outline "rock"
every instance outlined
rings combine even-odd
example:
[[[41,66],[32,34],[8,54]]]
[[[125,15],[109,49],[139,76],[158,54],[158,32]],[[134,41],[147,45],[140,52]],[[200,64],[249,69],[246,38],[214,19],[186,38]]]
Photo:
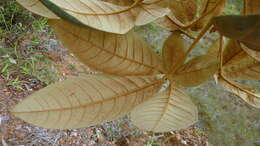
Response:
[[[64,54],[65,51],[66,53],[67,49],[63,48],[60,43],[59,41],[52,39],[50,39],[46,41],[42,46],[42,47],[47,49],[48,51],[52,51],[56,52],[61,55],[65,55]]]

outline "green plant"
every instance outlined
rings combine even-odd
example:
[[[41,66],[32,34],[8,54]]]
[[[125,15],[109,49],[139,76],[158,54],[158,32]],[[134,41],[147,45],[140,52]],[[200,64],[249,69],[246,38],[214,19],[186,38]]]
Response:
[[[9,80],[7,84],[7,85],[19,90],[23,90],[23,87],[21,86],[22,84],[19,78],[17,78],[13,80]]]

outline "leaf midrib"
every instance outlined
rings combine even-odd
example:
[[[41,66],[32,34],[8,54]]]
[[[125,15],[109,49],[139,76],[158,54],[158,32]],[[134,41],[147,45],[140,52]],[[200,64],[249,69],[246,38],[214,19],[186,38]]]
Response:
[[[124,93],[114,96],[111,97],[101,101],[93,102],[95,103],[84,104],[76,106],[61,108],[51,109],[43,110],[29,111],[19,112],[15,112],[11,111],[11,113],[15,114],[19,114],[34,113],[52,112],[64,111],[74,109],[78,109],[87,107],[92,106],[106,102],[111,101],[115,99],[121,98],[134,93],[145,89],[155,85],[161,82],[161,80],[154,80],[152,83],[148,84],[147,84],[144,86],[133,90],[128,92]]]
[[[159,71],[160,73],[164,72],[162,71],[158,68],[147,64],[142,63],[144,62],[139,62],[135,60],[122,56],[119,55],[114,52],[112,52],[108,50],[98,46],[93,43],[92,42],[80,37],[76,34],[63,27],[59,25],[59,28],[60,26],[63,30],[64,31],[72,35],[76,38],[81,40],[87,42],[93,46],[107,53],[113,55],[111,56],[115,56],[124,60],[126,60],[130,62],[136,63],[137,64],[142,65],[153,70]],[[152,53],[151,50],[150,53]],[[151,54],[150,54],[151,56],[153,55]],[[150,49],[149,47],[148,49]]]

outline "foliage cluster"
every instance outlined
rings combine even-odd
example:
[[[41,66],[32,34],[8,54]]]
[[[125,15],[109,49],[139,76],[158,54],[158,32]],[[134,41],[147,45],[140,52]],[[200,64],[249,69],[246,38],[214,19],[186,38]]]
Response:
[[[129,113],[134,124],[140,128],[148,131],[163,132],[182,129],[196,122],[198,118],[197,108],[182,87],[193,87],[201,84],[214,76],[217,83],[222,85],[225,89],[239,96],[246,102],[255,108],[260,108],[260,96],[254,88],[242,84],[236,80],[259,80],[260,74],[259,34],[259,22],[260,2],[256,0],[244,0],[241,16],[221,16],[227,0],[207,0],[203,1],[189,0],[178,1],[166,0],[75,0],[71,1],[39,0],[16,0],[23,6],[34,13],[48,18],[48,22],[65,46],[86,65],[102,73],[97,75],[84,75],[77,77],[72,77],[62,82],[50,86],[30,96],[15,107],[11,112],[16,116],[30,123],[40,126],[53,129],[64,129],[85,127],[112,120]],[[153,22],[171,32],[160,51],[161,57],[153,52],[148,44],[138,35],[132,31],[133,27],[147,24]],[[207,31],[212,32],[218,32],[221,36],[207,49],[205,54],[187,60],[188,56]],[[183,36],[194,39],[190,46],[186,41]]]

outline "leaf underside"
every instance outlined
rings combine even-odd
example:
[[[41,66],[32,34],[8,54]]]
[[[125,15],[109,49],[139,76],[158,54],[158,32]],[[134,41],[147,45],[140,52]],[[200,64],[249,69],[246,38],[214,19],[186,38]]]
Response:
[[[161,86],[161,81],[156,79],[151,76],[125,77],[118,77],[102,75],[85,75],[87,76],[76,77],[72,77],[66,80],[47,87],[35,93],[28,97],[20,103],[13,109],[12,113],[16,116],[34,125],[51,129],[66,129],[86,127],[117,119],[122,116],[131,111],[133,107],[145,101],[150,98],[156,93],[157,93]]]
[[[217,83],[221,84],[225,89],[226,90],[240,97],[246,102],[252,106],[257,107],[255,108],[260,108],[260,95],[254,88],[243,85],[233,80],[259,80],[260,78],[260,62],[255,59],[251,57],[244,51],[242,49],[238,41],[232,40],[230,40],[226,42],[226,43],[223,54],[223,65],[220,71],[220,73],[215,75],[215,80],[216,78]]]
[[[238,42],[233,40],[230,40],[227,45],[224,51],[224,61],[223,70],[222,74],[229,79],[234,80],[260,80],[260,62],[253,58],[248,55],[247,54],[247,53],[242,50]]]
[[[34,13],[41,16],[46,17],[50,19],[59,19],[59,17],[47,8],[38,0],[16,0],[17,2],[25,8]]]
[[[247,89],[252,89],[251,87],[247,87],[244,85],[242,85],[234,81],[226,79],[225,77],[219,76],[217,78],[217,82],[222,85],[225,89],[226,90],[242,98],[245,102],[254,107],[259,108],[260,108],[260,95],[259,93],[255,93],[255,91],[251,91]]]
[[[106,1],[98,0],[43,0],[17,0],[22,6],[36,14],[46,17],[50,19],[63,19],[82,26],[89,27],[103,31],[112,33],[123,34],[127,33],[130,30],[136,25],[144,25],[149,23],[159,18],[164,16],[169,13],[169,9],[160,7],[155,4],[144,4],[139,0],[135,1],[127,0],[123,1],[111,0]]]
[[[245,14],[259,14],[260,12],[260,1],[258,0],[244,0],[244,8]]]
[[[260,16],[259,14],[257,15],[248,15],[244,16],[232,15],[215,17],[213,20],[215,26],[220,33],[225,36],[230,38],[241,42],[251,49],[258,51],[260,51],[260,44],[259,46],[260,38]]]
[[[176,0],[168,0],[168,5],[171,10],[173,15],[182,23],[185,24],[189,23],[193,20],[194,20],[196,15],[197,9],[197,5],[196,0],[180,0],[182,1]],[[171,14],[170,16],[172,16]]]
[[[182,38],[181,33],[180,31],[174,31],[167,39],[164,44],[163,48],[162,49],[162,56],[164,64],[164,66],[168,72],[168,73],[172,73],[173,72],[177,70],[179,66],[183,65],[183,64],[185,60],[185,55],[187,51],[187,47],[188,48],[185,44],[185,40]]]
[[[260,51],[258,51],[251,49],[246,46],[242,44],[240,44],[242,49],[249,55],[258,61],[260,61]]]
[[[193,59],[192,59],[178,68],[176,72],[173,74],[173,78],[174,82],[175,82],[186,87],[192,87],[197,86],[205,82],[217,72],[218,66],[218,61],[217,52],[212,51],[214,52],[208,51],[210,52],[206,54],[201,56],[196,57]],[[210,50],[215,50],[219,47],[218,42],[217,40],[216,42],[214,42],[210,48]]]
[[[205,0],[203,4],[200,12],[200,16],[197,18],[196,23],[192,26],[192,30],[200,30],[202,29],[209,24],[211,20],[214,16],[218,16],[222,14],[223,9],[225,8],[226,0]]]
[[[134,108],[134,109],[131,113],[131,119],[136,126],[141,129],[150,131],[159,132],[168,132],[168,131],[184,129],[198,121],[198,112],[196,106],[192,102],[190,98],[183,89],[175,85],[170,85],[172,86],[161,93]]]
[[[169,13],[170,11],[169,9],[160,7],[154,4],[150,4],[152,5],[141,5],[139,6],[140,10],[137,17],[136,18],[135,24],[138,26],[140,25],[144,25],[152,22],[158,19],[159,18],[163,17]]]
[[[149,75],[157,73],[162,71],[162,61],[145,42],[144,40],[132,31],[124,35],[114,34],[103,32],[96,30],[83,27],[64,21],[52,20],[48,22],[52,27],[56,33],[58,37],[63,43],[79,60],[91,68],[104,73],[122,76],[123,75]]]

